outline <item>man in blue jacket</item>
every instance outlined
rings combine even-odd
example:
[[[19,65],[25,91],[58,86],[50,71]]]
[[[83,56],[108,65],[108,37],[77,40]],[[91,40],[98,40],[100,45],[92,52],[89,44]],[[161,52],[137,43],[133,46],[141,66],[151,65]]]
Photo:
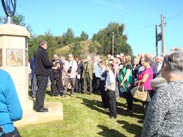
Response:
[[[44,108],[44,100],[47,86],[48,82],[48,78],[50,75],[51,70],[50,70],[55,63],[49,60],[48,55],[47,51],[46,53],[47,46],[48,48],[47,41],[43,40],[39,43],[39,46],[36,52],[35,61],[35,72],[37,83],[37,91],[36,96],[35,111],[38,112],[48,112],[48,109],[46,108]]]
[[[10,75],[6,71],[2,70],[0,70],[0,127],[1,131],[0,132],[0,136],[12,137],[12,136],[16,137],[20,137],[20,135],[17,129],[14,127],[13,122],[21,119],[23,114],[19,99],[17,93],[17,92],[12,79]]]
[[[32,71],[31,70],[32,75],[31,80],[31,86],[32,94],[32,98],[35,98],[36,96],[37,85],[35,71],[34,73],[35,69],[35,57],[36,53],[35,52],[37,51],[34,51],[34,55],[30,60],[30,67]]]

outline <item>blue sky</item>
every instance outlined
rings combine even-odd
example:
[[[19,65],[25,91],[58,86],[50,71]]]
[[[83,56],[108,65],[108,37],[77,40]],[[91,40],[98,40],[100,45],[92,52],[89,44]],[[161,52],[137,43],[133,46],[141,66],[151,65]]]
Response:
[[[183,25],[183,0],[17,0],[17,13],[25,15],[25,20],[27,24],[31,25],[34,35],[44,34],[49,31],[55,36],[60,36],[66,32],[67,28],[71,28],[74,32],[75,36],[79,36],[83,30],[88,33],[90,38],[101,29],[105,28],[109,23],[113,22],[117,22],[121,24],[125,24],[125,29],[124,34],[128,35],[128,42],[131,46],[135,56],[140,53],[152,52],[155,56],[155,25],[160,25],[160,16],[162,13],[165,18],[166,25],[164,29],[165,35],[165,52],[172,48],[177,47],[183,47]],[[5,15],[1,7],[0,12],[0,16],[5,16]],[[161,42],[159,42],[159,56],[161,53]],[[160,32],[160,28],[157,30]]]

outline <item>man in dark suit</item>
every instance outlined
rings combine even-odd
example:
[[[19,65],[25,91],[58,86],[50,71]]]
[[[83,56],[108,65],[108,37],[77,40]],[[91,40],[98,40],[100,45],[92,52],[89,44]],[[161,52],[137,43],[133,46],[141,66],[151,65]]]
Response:
[[[83,63],[80,57],[78,57],[80,56],[76,57],[77,65],[78,65],[77,70],[76,80],[75,89],[76,92],[81,93],[82,91],[82,84],[83,78],[82,80],[83,67]]]
[[[48,109],[46,108],[44,108],[44,100],[47,86],[48,82],[48,78],[50,74],[50,70],[51,68],[55,63],[49,60],[48,55],[47,51],[46,53],[47,45],[47,41],[44,40],[39,43],[39,46],[36,52],[35,61],[35,72],[37,83],[37,91],[36,96],[35,111],[38,112],[48,112]]]

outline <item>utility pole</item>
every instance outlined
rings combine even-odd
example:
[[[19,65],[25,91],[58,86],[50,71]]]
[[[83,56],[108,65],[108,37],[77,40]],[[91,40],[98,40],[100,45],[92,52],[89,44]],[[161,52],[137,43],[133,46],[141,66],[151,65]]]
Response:
[[[114,57],[114,32],[112,32],[112,54]]]
[[[156,56],[158,56],[158,41],[162,41],[162,45],[161,50],[162,54],[164,54],[164,27],[165,23],[164,22],[164,18],[162,14],[161,14],[160,18],[161,16],[161,24],[160,25],[155,25],[155,38],[156,42],[155,40],[156,52]],[[158,26],[161,28],[161,32],[159,34],[158,31]]]
[[[164,54],[164,18],[162,14],[161,15],[161,33],[162,47],[162,54]]]
[[[158,56],[158,38],[157,29],[157,25],[155,25],[155,40],[156,52],[156,56]]]

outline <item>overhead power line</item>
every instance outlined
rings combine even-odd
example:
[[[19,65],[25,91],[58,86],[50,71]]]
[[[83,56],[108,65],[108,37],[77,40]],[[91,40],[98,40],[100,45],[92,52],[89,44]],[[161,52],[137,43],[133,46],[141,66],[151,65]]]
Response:
[[[154,27],[154,24],[158,24],[159,23],[154,23],[152,24],[151,24],[141,27],[129,30],[126,31],[127,34],[133,32],[137,31],[141,31],[148,28],[153,27]],[[179,14],[173,16],[164,20],[167,21],[165,22],[173,20],[181,16],[183,16],[183,13],[179,13]]]
[[[180,13],[172,17],[166,19],[166,21],[168,21],[172,20],[181,16],[183,16],[183,13]]]
[[[149,25],[141,27],[127,31],[127,33],[137,31],[143,30],[151,27],[155,25],[154,24],[150,24],[152,25]]]

